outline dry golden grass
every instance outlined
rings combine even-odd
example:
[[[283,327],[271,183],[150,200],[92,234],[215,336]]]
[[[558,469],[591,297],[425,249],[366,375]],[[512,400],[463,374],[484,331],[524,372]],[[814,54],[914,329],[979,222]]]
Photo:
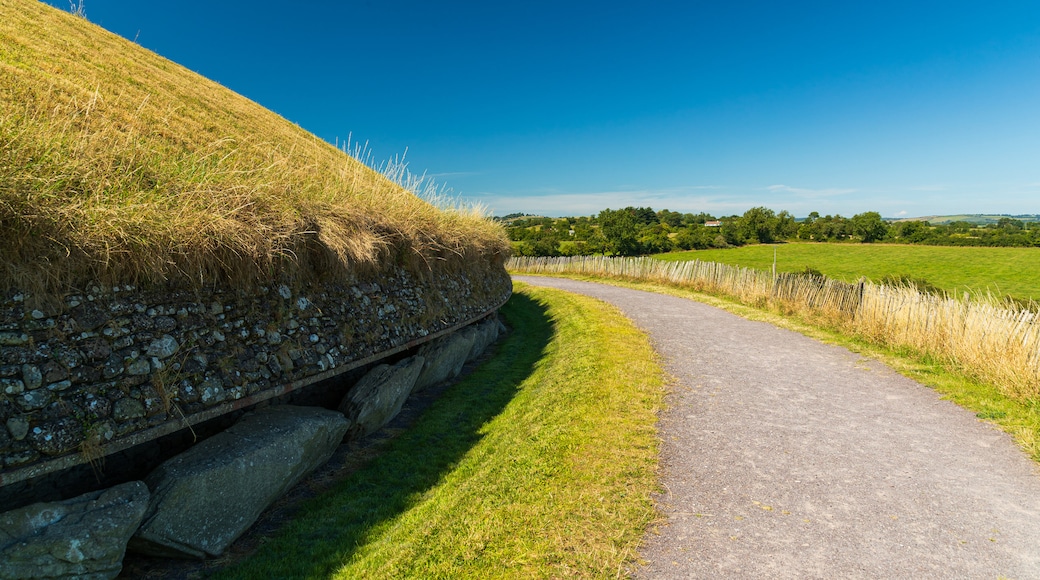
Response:
[[[921,293],[915,287],[878,285],[868,282],[849,284],[823,278],[784,274],[775,277],[769,272],[709,262],[668,262],[647,258],[589,258],[513,258],[507,266],[512,271],[542,274],[574,274],[644,281],[690,288],[698,291],[734,297],[746,304],[772,307],[782,312],[845,331],[886,347],[910,349],[956,366],[966,375],[995,386],[1006,396],[1018,402],[1040,401],[1040,322],[1035,311],[988,295],[959,298]]]
[[[475,259],[502,260],[509,245],[501,229],[476,212],[437,208],[334,147],[244,97],[84,20],[33,0],[0,0],[0,285],[38,291],[59,291],[91,279],[107,283],[175,283],[254,282],[277,277],[296,278],[376,270],[386,263],[406,264],[419,272]]]
[[[852,323],[853,328],[861,335],[886,345],[908,347],[956,364],[978,379],[997,386],[1010,398],[1020,401],[1040,398],[1040,328],[1036,313],[983,297],[960,299],[921,293],[912,288],[869,285],[864,293],[861,307]]]

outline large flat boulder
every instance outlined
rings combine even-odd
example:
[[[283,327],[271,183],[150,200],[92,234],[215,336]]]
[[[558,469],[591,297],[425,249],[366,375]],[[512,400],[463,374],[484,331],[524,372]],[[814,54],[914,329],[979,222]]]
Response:
[[[500,323],[497,317],[492,317],[473,325],[467,328],[472,329],[474,341],[473,345],[467,357],[467,361],[473,360],[485,352],[487,348],[497,340],[499,335]]]
[[[309,473],[327,461],[351,425],[341,413],[321,408],[282,405],[265,408],[249,414],[227,430],[204,441],[159,466],[145,480],[153,494],[143,523],[130,542],[130,550],[158,556],[200,558],[219,555],[254,523],[264,509]]]
[[[350,431],[351,436],[363,436],[375,431],[387,423],[399,413],[405,401],[411,393],[423,368],[425,360],[423,356],[412,356],[392,366],[384,364],[376,366],[351,388],[340,404],[339,409],[353,424]]]
[[[420,348],[417,355],[424,357],[425,362],[421,373],[415,384],[414,391],[420,391],[430,386],[453,378],[458,376],[472,349],[476,334],[468,327],[460,331],[430,342]]]
[[[55,578],[70,578],[104,579],[115,578],[120,572],[128,541],[144,517],[149,498],[149,490],[143,482],[135,481],[104,490],[88,493],[66,501],[38,503],[0,514],[0,579]]]

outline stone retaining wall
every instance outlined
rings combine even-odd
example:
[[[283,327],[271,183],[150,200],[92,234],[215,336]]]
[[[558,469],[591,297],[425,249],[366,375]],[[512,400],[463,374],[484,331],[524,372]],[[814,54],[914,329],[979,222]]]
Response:
[[[35,305],[31,297],[12,292],[0,298],[0,485],[20,481],[123,448],[153,432],[155,437],[235,407],[234,402],[254,402],[278,395],[414,345],[431,336],[480,317],[502,305],[512,291],[509,277],[501,267],[489,270],[486,264],[475,264],[469,271],[421,278],[403,269],[393,269],[373,279],[295,288],[282,284],[252,291],[212,289],[203,292],[142,290],[129,286],[110,288],[93,287],[65,298],[63,304],[51,308]]]

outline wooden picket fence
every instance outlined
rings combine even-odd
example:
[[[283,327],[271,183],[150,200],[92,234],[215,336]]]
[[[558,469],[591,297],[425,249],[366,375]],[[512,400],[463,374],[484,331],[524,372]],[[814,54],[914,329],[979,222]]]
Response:
[[[647,257],[588,257],[513,257],[506,267],[512,272],[536,274],[568,274],[651,282],[689,288],[702,292],[733,297],[746,304],[773,307],[785,313],[795,313],[890,347],[907,347],[954,364],[970,375],[998,386],[1007,396],[1020,400],[1040,400],[1040,327],[1035,310],[1002,301],[988,295],[958,298],[920,292],[914,287],[876,284],[866,280],[853,283],[800,274],[770,272],[698,260],[681,262],[659,260]]]

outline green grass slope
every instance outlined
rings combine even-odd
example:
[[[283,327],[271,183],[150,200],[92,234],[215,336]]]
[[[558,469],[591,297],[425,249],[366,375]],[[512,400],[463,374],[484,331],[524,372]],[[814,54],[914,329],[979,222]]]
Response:
[[[279,276],[294,278],[376,269],[391,261],[419,268],[444,267],[480,259],[499,261],[509,249],[502,229],[470,211],[441,211],[340,151],[252,101],[74,15],[33,0],[0,0],[0,287],[55,291],[86,280],[207,284],[214,281],[253,282]]]
[[[613,307],[587,297],[520,285],[502,312],[513,329],[490,361],[444,393],[411,429],[395,440],[387,452],[325,494],[309,502],[294,521],[247,560],[217,575],[221,578],[543,578],[620,576],[655,514],[652,504],[657,454],[656,413],[662,403],[665,378],[647,338]]]

